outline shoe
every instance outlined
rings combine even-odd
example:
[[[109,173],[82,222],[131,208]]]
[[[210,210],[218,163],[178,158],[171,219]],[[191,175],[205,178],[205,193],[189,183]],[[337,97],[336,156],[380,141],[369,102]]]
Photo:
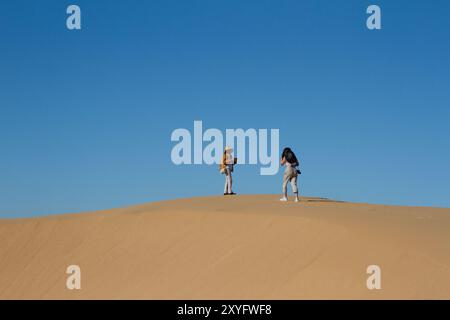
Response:
[[[295,202],[299,202],[300,201],[297,197],[295,200]]]
[[[236,195],[236,193],[232,192],[230,193],[228,194],[230,195]]]
[[[223,194],[224,196],[229,195],[228,193],[225,193]]]
[[[285,202],[286,202],[289,200],[285,197],[284,197],[280,199],[280,201]]]

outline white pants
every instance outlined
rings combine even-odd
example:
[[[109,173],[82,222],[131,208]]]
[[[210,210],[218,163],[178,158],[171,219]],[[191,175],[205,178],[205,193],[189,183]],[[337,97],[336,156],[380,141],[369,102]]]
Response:
[[[293,193],[298,196],[297,179],[297,175],[298,175],[295,167],[287,166],[285,172],[284,171],[282,190],[283,188],[283,195],[287,197],[287,186],[288,182],[290,182],[292,189]]]
[[[224,193],[232,193],[232,175],[231,173],[232,169],[228,166],[226,166],[225,169],[225,180]]]

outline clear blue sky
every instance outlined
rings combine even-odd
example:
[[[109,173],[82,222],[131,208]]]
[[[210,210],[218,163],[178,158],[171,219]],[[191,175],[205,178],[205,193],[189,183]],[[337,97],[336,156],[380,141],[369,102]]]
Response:
[[[25,216],[111,208],[162,199],[219,194],[223,191],[223,177],[214,166],[174,166],[170,159],[172,129],[184,127],[191,129],[195,120],[202,120],[206,128],[280,128],[280,146],[291,146],[301,159],[303,175],[299,181],[301,194],[362,202],[408,205],[450,206],[450,18],[450,0],[421,1],[309,0],[276,1],[246,0],[209,1],[182,0],[124,1],[38,1],[4,0],[0,7],[0,217]],[[235,169],[235,191],[239,193],[281,193],[281,172],[276,176],[259,176],[259,166],[246,166]],[[370,31],[365,27],[366,7],[376,3],[382,7],[382,31]],[[82,9],[82,31],[66,30],[66,7],[77,3]]]

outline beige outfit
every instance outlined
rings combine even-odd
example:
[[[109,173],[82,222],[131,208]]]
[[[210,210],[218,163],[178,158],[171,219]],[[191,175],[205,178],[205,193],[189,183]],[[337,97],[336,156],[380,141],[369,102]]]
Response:
[[[224,171],[225,176],[225,180],[224,193],[232,193],[232,174],[231,174],[233,170],[234,159],[231,153],[226,153],[225,166],[225,173]]]
[[[297,180],[297,176],[298,176],[296,168],[289,163],[287,161],[285,165],[286,167],[283,177],[283,185],[282,187],[284,196],[287,197],[287,185],[289,181],[291,184],[292,189],[293,193],[297,195],[298,193]]]

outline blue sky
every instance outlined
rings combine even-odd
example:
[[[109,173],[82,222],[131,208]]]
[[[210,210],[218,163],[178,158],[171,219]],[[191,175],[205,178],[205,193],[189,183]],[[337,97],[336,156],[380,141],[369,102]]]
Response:
[[[205,128],[280,128],[280,146],[291,146],[302,162],[302,173],[299,184],[301,194],[352,201],[404,205],[450,206],[450,80],[449,1],[364,1],[358,0],[258,1],[254,0],[200,1],[24,1],[2,1],[0,11],[0,217],[13,217],[103,209],[163,199],[220,194],[223,190],[223,177],[214,166],[174,166],[170,158],[172,129],[181,128],[193,129],[193,120],[202,120]],[[281,172],[276,176],[259,176],[259,166],[240,166],[235,170],[235,191],[239,193],[281,193]],[[366,27],[366,7],[371,4],[381,5],[382,13],[382,31],[369,31]],[[66,7],[71,4],[80,5],[82,13],[82,31],[69,31],[66,27]]]

